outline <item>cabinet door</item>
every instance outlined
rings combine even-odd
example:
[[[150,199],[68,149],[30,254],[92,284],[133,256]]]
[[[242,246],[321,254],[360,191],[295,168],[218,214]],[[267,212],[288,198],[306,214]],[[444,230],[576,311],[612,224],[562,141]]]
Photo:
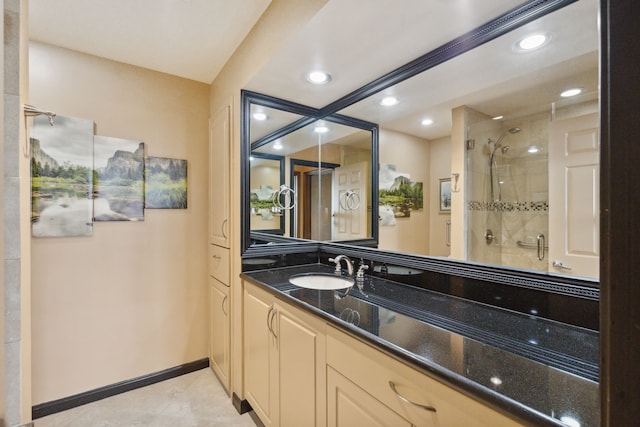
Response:
[[[412,426],[412,424],[366,392],[341,374],[329,367],[327,371],[328,400],[327,404],[328,420],[327,426],[332,427],[373,426],[399,426]]]
[[[229,299],[228,288],[214,278],[210,276],[210,349],[209,356],[211,368],[217,376],[225,389],[229,393],[230,381],[230,332],[229,313],[230,303]]]
[[[271,297],[265,292],[247,285],[244,292],[244,309],[243,313],[244,325],[244,340],[245,396],[260,419],[265,426],[274,425],[280,425],[277,418],[278,398],[277,375],[277,359],[276,336],[272,333],[275,313]]]
[[[280,425],[284,427],[313,426],[325,426],[325,390],[326,384],[324,372],[326,368],[325,339],[325,334],[322,323],[299,312],[276,304],[278,322],[275,328],[278,339],[279,358],[278,371],[279,375]]]
[[[209,225],[210,243],[229,248],[229,225],[230,187],[230,106],[226,106],[215,114],[211,119],[209,125]]]

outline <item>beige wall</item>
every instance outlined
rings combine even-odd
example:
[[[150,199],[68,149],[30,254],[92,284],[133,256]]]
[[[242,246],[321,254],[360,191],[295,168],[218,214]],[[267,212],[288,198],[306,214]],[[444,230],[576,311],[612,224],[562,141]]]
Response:
[[[207,357],[207,179],[207,135],[209,111],[209,86],[199,83],[35,42],[30,48],[30,104],[59,114],[91,119],[96,123],[97,134],[145,141],[147,155],[188,159],[188,210],[146,210],[144,222],[96,222],[92,237],[32,238],[33,403],[38,404]]]
[[[380,129],[379,142],[379,160],[381,164],[392,164],[396,166],[396,171],[409,174],[411,180],[415,182],[422,182],[424,186],[424,209],[411,212],[410,218],[397,218],[395,226],[379,226],[379,248],[383,250],[406,252],[425,255],[429,254],[429,222],[430,212],[428,207],[430,198],[429,184],[430,174],[430,145],[428,140],[423,139],[385,129]]]
[[[430,213],[429,240],[430,255],[435,256],[448,256],[450,252],[450,246],[447,246],[446,234],[447,232],[447,222],[450,221],[450,213],[440,213],[439,192],[440,179],[451,178],[451,141],[450,137],[446,137],[430,141],[430,177],[429,181],[430,197],[429,209]]]

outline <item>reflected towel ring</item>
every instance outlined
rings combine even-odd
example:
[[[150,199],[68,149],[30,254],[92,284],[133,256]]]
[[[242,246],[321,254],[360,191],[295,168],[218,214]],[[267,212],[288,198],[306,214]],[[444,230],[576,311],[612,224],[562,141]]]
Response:
[[[353,211],[358,209],[360,205],[360,198],[359,194],[350,189],[342,194],[339,199],[339,203],[341,208],[346,211]]]
[[[281,186],[275,193],[274,191],[273,202],[274,206],[278,209],[287,210],[293,209],[296,205],[296,195],[294,190],[289,187],[285,185],[281,185]],[[286,202],[282,204],[281,198]],[[288,202],[285,200],[288,196]]]

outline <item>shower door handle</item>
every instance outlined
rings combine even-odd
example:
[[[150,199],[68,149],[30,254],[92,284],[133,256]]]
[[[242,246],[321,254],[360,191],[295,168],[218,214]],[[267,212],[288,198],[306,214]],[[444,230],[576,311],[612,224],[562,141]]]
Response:
[[[447,247],[450,247],[451,245],[451,222],[452,221],[448,220],[446,222],[445,242]]]
[[[541,233],[537,235],[537,243],[538,259],[542,261],[545,257],[545,238],[544,234]]]

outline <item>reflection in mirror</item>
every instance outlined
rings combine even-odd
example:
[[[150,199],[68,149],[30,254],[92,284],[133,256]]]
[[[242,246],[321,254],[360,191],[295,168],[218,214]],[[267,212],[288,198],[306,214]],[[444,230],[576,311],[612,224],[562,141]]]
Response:
[[[285,134],[272,141],[262,141],[258,144],[253,144],[250,179],[251,197],[251,231],[268,230],[286,237],[328,241],[352,241],[374,239],[376,222],[372,221],[373,181],[372,174],[378,172],[373,168],[375,139],[370,123],[367,130],[357,127],[344,118],[325,118]],[[285,159],[288,180],[281,180],[279,173],[285,173],[281,166],[276,165],[275,159]],[[278,230],[273,225],[273,221],[283,221],[283,227]],[[271,163],[265,164],[265,157],[271,159]],[[254,167],[255,160],[260,160],[259,166]],[[252,209],[260,203],[260,209]],[[267,183],[266,176],[271,178]]]
[[[283,235],[285,223],[284,220],[284,214],[278,191],[284,183],[284,157],[275,155],[257,153],[253,153],[250,158],[250,204],[251,230]]]
[[[598,61],[599,40],[597,22],[598,0],[580,0],[367,98],[344,109],[339,113],[379,123],[380,129],[380,190],[389,185],[424,183],[424,209],[398,209],[397,203],[381,197],[380,249],[426,255],[445,256],[457,259],[534,271],[598,279],[599,226]],[[546,37],[541,44],[531,49],[521,42],[531,35]],[[399,101],[393,107],[382,107],[379,102],[386,96],[393,96]],[[577,87],[579,92],[570,97],[563,91]],[[451,207],[444,206],[443,198],[450,197]]]

